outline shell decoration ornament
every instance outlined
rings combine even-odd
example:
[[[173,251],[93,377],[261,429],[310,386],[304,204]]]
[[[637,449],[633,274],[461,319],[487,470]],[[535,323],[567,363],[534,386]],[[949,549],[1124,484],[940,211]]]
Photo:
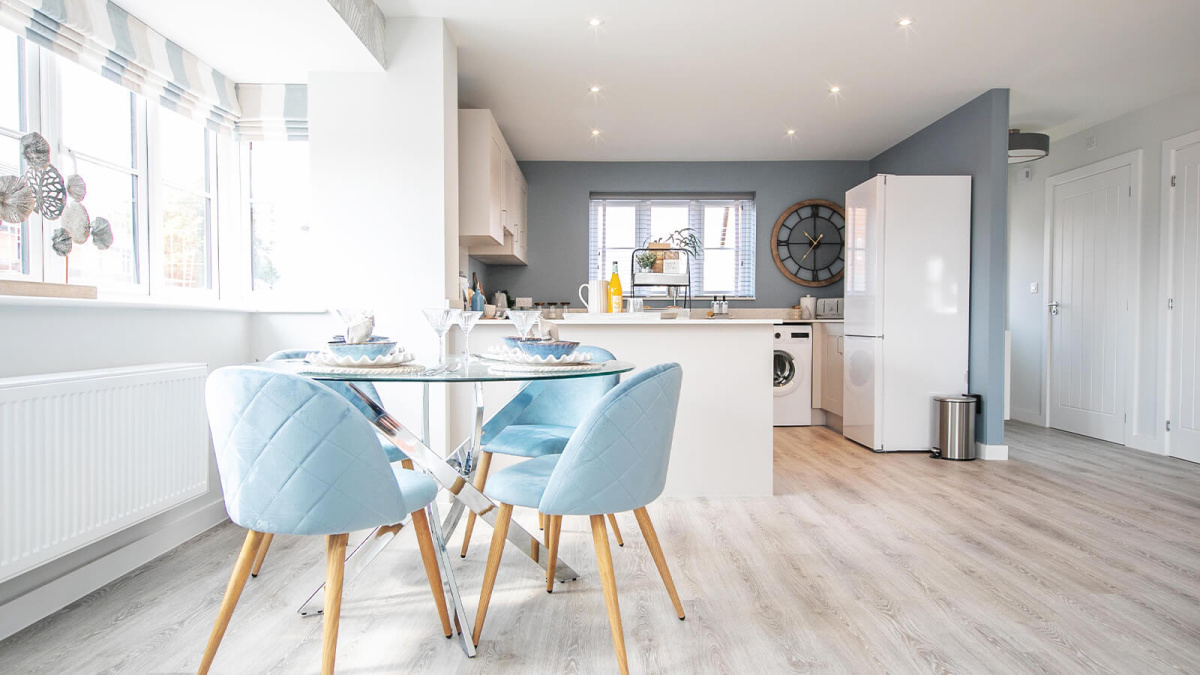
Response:
[[[0,176],[0,221],[17,224],[26,220],[36,207],[36,198],[34,192],[27,182],[21,176]]]
[[[113,244],[113,236],[109,221],[102,217],[97,217],[92,221],[91,234],[92,241],[98,250],[106,250]]]
[[[52,247],[56,254],[63,257],[68,256],[72,249],[72,240],[71,236],[65,229],[60,227],[53,232],[52,237]]]
[[[46,220],[57,220],[61,215],[65,206],[66,190],[64,180],[60,172],[52,164],[47,164],[43,169],[39,170],[32,168],[26,173],[25,180],[33,190],[37,203],[37,210]]]
[[[81,201],[85,198],[87,191],[86,183],[82,177],[77,174],[74,174],[66,178],[66,192],[69,197],[77,201]]]
[[[21,137],[20,141],[21,153],[27,165],[33,170],[40,171],[50,165],[50,145],[46,139],[37,132],[31,132]]]
[[[85,207],[78,200],[69,203],[63,212],[61,221],[63,227],[70,235],[75,244],[82,244],[87,241],[91,232],[91,224],[89,215]]]

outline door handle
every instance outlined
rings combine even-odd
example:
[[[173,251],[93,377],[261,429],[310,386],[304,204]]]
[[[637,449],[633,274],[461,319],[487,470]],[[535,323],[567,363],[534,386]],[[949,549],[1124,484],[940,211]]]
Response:
[[[1060,311],[1060,303],[1056,301],[1050,303],[1046,306],[1048,306],[1052,315],[1058,315]]]

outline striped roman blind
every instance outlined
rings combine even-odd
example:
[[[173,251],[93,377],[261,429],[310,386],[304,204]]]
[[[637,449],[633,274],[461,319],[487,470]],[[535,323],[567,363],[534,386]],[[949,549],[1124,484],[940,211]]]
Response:
[[[755,254],[756,226],[754,194],[701,194],[697,195],[592,193],[589,206],[589,279],[609,279],[615,262],[626,291],[642,297],[661,297],[668,293],[663,287],[641,287],[631,290],[632,275],[631,260],[633,251],[676,230],[688,228],[703,242],[704,255],[689,258],[692,297],[722,295],[735,298],[754,298],[756,262]]]
[[[237,96],[243,113],[236,124],[236,134],[239,141],[304,141],[308,139],[307,113],[308,109],[307,84],[237,84]]]

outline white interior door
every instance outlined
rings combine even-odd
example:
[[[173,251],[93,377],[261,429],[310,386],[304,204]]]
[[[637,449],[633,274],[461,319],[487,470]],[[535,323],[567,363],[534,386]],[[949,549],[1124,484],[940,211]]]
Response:
[[[1125,245],[1136,225],[1131,207],[1131,166],[1127,164],[1052,185],[1052,287],[1050,291],[1049,426],[1075,433],[1123,444],[1125,424],[1125,364],[1129,359],[1128,348],[1120,339],[1129,316],[1126,274],[1136,250]]]
[[[1173,158],[1175,185],[1170,192],[1170,212],[1172,268],[1170,307],[1170,342],[1168,373],[1168,418],[1170,425],[1168,446],[1170,455],[1200,463],[1200,368],[1200,270],[1200,141],[1175,150]]]

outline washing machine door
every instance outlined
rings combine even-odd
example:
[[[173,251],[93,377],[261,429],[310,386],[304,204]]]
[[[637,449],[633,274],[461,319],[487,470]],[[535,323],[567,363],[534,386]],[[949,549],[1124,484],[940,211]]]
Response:
[[[775,349],[773,360],[773,389],[775,397],[786,396],[791,393],[799,386],[802,379],[798,370],[795,358],[791,353],[785,350]]]

